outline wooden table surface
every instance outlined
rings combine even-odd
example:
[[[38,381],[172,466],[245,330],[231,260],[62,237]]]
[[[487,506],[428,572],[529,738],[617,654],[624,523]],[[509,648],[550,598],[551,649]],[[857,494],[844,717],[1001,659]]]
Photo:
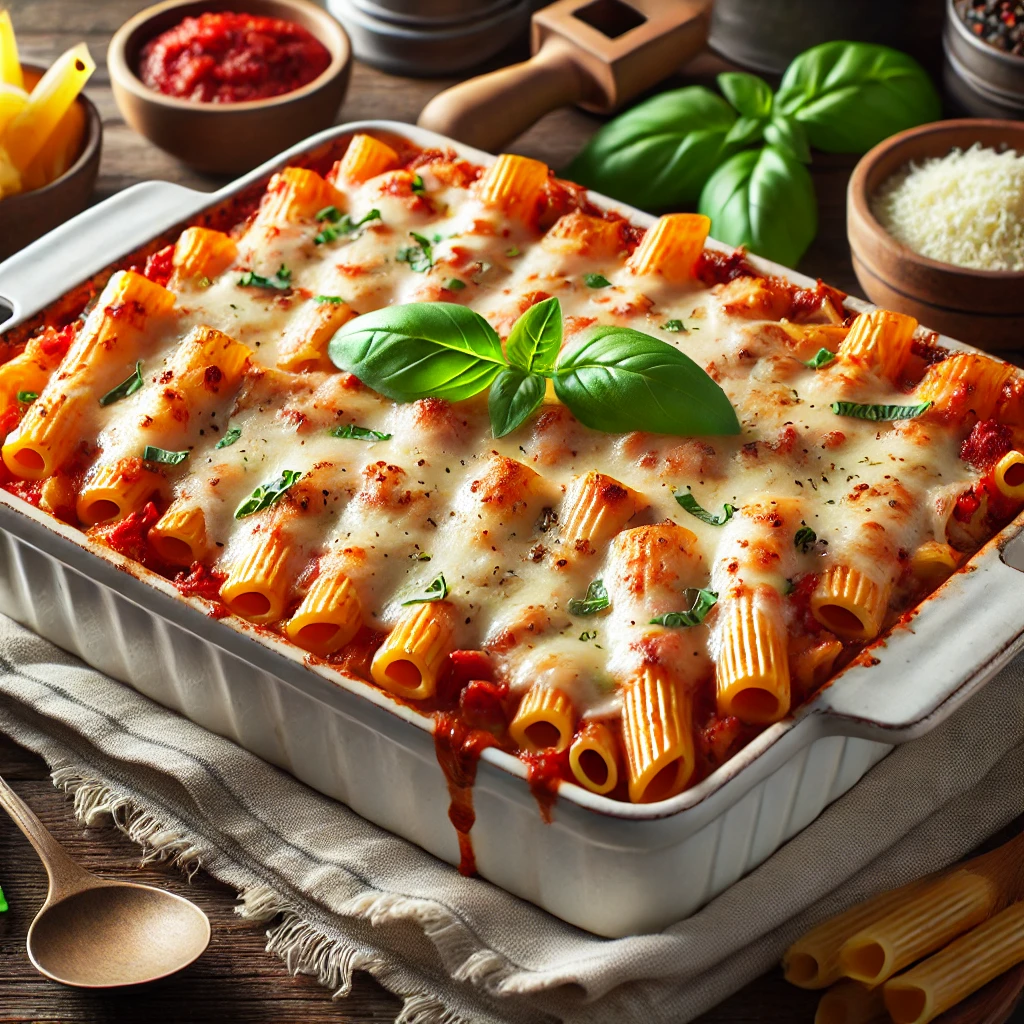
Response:
[[[211,917],[214,933],[210,951],[186,973],[138,992],[102,994],[68,990],[42,979],[29,965],[24,948],[26,931],[45,894],[45,874],[28,844],[6,819],[0,820],[0,879],[12,908],[0,918],[0,1022],[60,1021],[69,1024],[89,1024],[229,1021],[246,1022],[393,1022],[400,1003],[365,975],[358,976],[351,997],[338,1002],[309,978],[289,976],[281,962],[264,951],[264,930],[234,916],[234,892],[201,872],[190,883],[175,871],[156,865],[139,866],[139,850],[112,827],[83,828],[74,821],[69,799],[53,788],[44,762],[0,735],[0,771],[83,866],[109,877],[128,878],[158,884],[196,900]],[[127,17],[147,5],[139,0],[8,0],[24,59],[47,64],[68,46],[85,39],[100,66],[87,91],[104,117],[105,142],[97,198],[104,198],[141,179],[165,179],[208,191],[222,182],[193,173],[143,140],[124,124],[114,104],[104,63],[108,37]],[[845,290],[857,292],[845,238],[845,187],[854,159],[818,157],[813,170],[820,206],[820,232],[800,268]],[[357,63],[338,122],[383,117],[413,122],[424,103],[448,82],[391,77]],[[816,997],[786,985],[775,971],[739,992],[702,1018],[702,1024],[765,1024],[812,1021]],[[558,167],[565,164],[595,129],[597,120],[575,109],[551,114],[519,140],[514,149]],[[937,0],[923,0],[917,5],[928,10],[927,34],[933,39],[941,8]],[[694,72],[710,73],[714,63],[707,61]]]

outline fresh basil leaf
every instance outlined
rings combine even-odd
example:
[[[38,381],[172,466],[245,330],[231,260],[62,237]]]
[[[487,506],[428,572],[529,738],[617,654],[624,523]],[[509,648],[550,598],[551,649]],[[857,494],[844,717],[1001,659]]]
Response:
[[[740,427],[734,410],[723,390],[693,360],[667,343],[630,328],[603,326],[594,331],[584,344],[560,358],[554,372],[555,394],[585,426],[612,433],[640,430],[656,433],[689,436],[740,433]]]
[[[721,526],[730,520],[737,509],[729,503],[723,503],[723,512],[717,516],[704,509],[689,492],[674,495],[677,503],[686,511],[708,525]]]
[[[445,283],[445,288],[452,291],[457,291],[462,290],[466,287],[466,283],[460,279],[456,278],[451,278]]]
[[[543,400],[546,388],[546,379],[539,374],[512,367],[501,372],[491,386],[489,397],[489,412],[493,437],[499,438],[515,430],[533,413]]]
[[[102,396],[99,400],[99,404],[105,407],[133,394],[142,388],[144,384],[141,369],[142,364],[141,360],[136,362],[135,370],[132,375]]]
[[[418,273],[422,273],[431,269],[434,265],[432,251],[432,245],[429,239],[418,233],[410,231],[410,236],[419,244],[402,248],[396,256],[397,262],[407,262],[411,270]]]
[[[600,274],[596,273],[588,273],[584,275],[584,281],[587,287],[594,289],[609,287],[611,283],[607,278]]]
[[[329,432],[333,437],[343,439],[354,439],[374,442],[379,441],[385,441],[391,439],[393,435],[375,430],[351,424],[331,428]]]
[[[316,220],[327,219],[333,222],[333,226],[326,227],[313,238],[315,245],[320,245],[331,242],[344,235],[352,234],[359,228],[371,221],[380,219],[381,215],[378,209],[371,209],[364,217],[357,221],[353,221],[349,215],[342,215],[333,207],[328,207],[319,212],[333,211],[333,214],[325,218],[321,218],[319,213]]]
[[[571,615],[584,616],[592,615],[610,607],[610,599],[606,588],[601,579],[595,579],[588,587],[585,598],[581,600],[573,598],[568,601],[568,610]]]
[[[265,509],[277,502],[302,476],[301,471],[284,470],[280,475],[265,485],[261,485],[254,490],[251,495],[238,506],[233,517],[238,520]]]
[[[716,81],[725,98],[741,115],[751,118],[765,118],[771,113],[773,101],[773,93],[768,83],[758,76],[744,72],[725,72],[718,75]]]
[[[710,610],[714,607],[717,602],[718,596],[716,592],[707,589],[687,588],[685,592],[686,599],[691,603],[688,610],[667,613],[650,620],[650,624],[657,624],[672,628],[690,628],[701,624]]]
[[[440,601],[447,597],[449,590],[443,573],[439,573],[430,583],[422,594],[401,602],[402,606]]]
[[[366,385],[384,396],[400,402],[407,402],[430,396],[456,401],[466,399],[486,389],[506,366],[498,336],[490,325],[479,313],[459,304],[432,302],[385,307],[354,318],[341,327],[329,344],[329,356],[336,366],[353,374]]]
[[[740,117],[736,121],[726,136],[725,141],[726,145],[730,147],[732,151],[749,146],[761,141],[764,136],[766,126],[768,122],[764,118]]]
[[[223,438],[219,440],[215,446],[216,449],[222,449],[230,446],[237,442],[241,436],[242,432],[240,428],[233,427],[228,430]]]
[[[804,365],[812,369],[820,369],[832,363],[836,359],[836,354],[822,346],[811,359],[803,362]]]
[[[775,109],[794,118],[804,126],[811,145],[827,152],[863,153],[884,139],[907,128],[939,119],[942,115],[939,97],[927,73],[913,58],[896,50],[870,43],[833,41],[809,49],[795,59],[787,68],[775,100]]]
[[[25,390],[17,392],[17,402],[25,404],[29,404],[37,400],[40,395],[34,391]]]
[[[661,325],[661,329],[673,333],[688,333],[683,321],[679,319],[672,319]]]
[[[816,532],[811,528],[805,525],[799,528],[794,535],[794,547],[801,552],[805,554],[809,552],[817,540]]]
[[[906,406],[879,404],[868,404],[848,402],[833,402],[830,409],[838,415],[873,421],[890,421],[912,419],[924,413],[934,403],[930,402]]]
[[[188,458],[190,453],[188,450],[182,451],[171,451],[157,447],[147,445],[144,449],[142,459],[146,461],[171,465],[177,465],[184,461]]]
[[[4,913],[9,910],[9,906],[7,901],[4,895],[2,888],[0,888],[0,913]]]
[[[314,301],[321,303],[329,303],[335,305],[343,304],[346,301],[340,296],[318,295],[314,297]]]
[[[793,118],[778,113],[764,129],[764,138],[766,142],[787,151],[797,160],[804,164],[811,164],[811,154],[805,130],[801,124]]]
[[[694,204],[713,169],[734,150],[726,144],[726,137],[737,116],[726,100],[700,85],[661,93],[623,113],[599,129],[564,172],[564,176],[607,195],[646,209],[678,208]]]
[[[813,184],[807,169],[785,150],[767,144],[762,149],[741,151],[721,165],[708,180],[700,197],[699,211],[712,219],[711,232],[716,239],[734,246],[745,246],[755,253],[788,266],[795,266],[813,239],[817,229],[817,206]]]
[[[563,328],[560,304],[557,298],[551,297],[533,305],[516,320],[506,344],[507,359],[511,364],[524,370],[546,373],[552,369],[560,349],[563,336]]]
[[[291,286],[291,270],[282,264],[272,279],[258,275],[251,271],[247,271],[236,283],[241,287],[256,287],[273,290],[288,290]]]

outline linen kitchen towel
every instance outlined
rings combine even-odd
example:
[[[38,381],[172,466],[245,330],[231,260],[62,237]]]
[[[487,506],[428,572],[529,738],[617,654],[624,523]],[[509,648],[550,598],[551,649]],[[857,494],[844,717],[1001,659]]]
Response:
[[[185,867],[199,864],[240,893],[242,914],[270,922],[269,944],[290,966],[345,994],[354,970],[367,970],[404,1001],[402,1024],[542,1024],[547,1021],[598,1024],[681,1022],[690,1020],[776,963],[785,947],[811,925],[872,893],[955,861],[1024,810],[1024,658],[1019,657],[940,727],[883,759],[858,785],[770,859],[691,918],[654,935],[608,940],[582,932],[479,879],[470,879],[239,748],[106,677],[8,619],[0,617],[0,729],[48,760],[56,782],[74,794],[76,810],[90,824],[105,813],[152,854],[172,858]]]

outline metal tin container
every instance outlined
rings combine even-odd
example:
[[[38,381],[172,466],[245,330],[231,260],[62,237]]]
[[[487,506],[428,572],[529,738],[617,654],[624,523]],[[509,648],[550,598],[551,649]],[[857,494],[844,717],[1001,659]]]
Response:
[[[960,13],[968,0],[947,0],[943,42],[944,56],[943,79],[950,100],[964,112],[978,117],[1024,119],[1024,57],[1006,53],[980,39],[971,32],[961,18]]]
[[[480,875],[577,926],[610,937],[656,930],[690,914],[759,864],[857,782],[892,746],[925,734],[960,706],[1024,645],[1021,562],[1002,557],[1024,541],[1024,514],[895,629],[877,641],[793,716],[768,728],[717,772],[670,800],[634,806],[564,784],[546,825],[528,787],[524,762],[493,747],[483,751],[474,792],[476,821],[471,834]],[[172,584],[8,493],[0,490],[0,609],[113,677],[287,770],[301,780],[452,864],[459,864],[458,840],[447,816],[449,792],[433,748],[433,719],[240,618],[212,619],[199,601],[182,599]],[[398,135],[421,147],[450,148],[472,162],[488,164],[494,157],[422,129],[398,123],[367,121],[324,132],[210,196],[160,181],[131,187],[92,208],[0,266],[0,294],[14,307],[14,326],[147,243],[163,244],[200,213],[262,187],[273,171],[310,153],[333,159],[357,129]],[[654,222],[647,214],[592,194],[591,199],[644,227]],[[814,281],[756,258],[755,266],[812,288]],[[942,338],[952,350],[967,347]]]

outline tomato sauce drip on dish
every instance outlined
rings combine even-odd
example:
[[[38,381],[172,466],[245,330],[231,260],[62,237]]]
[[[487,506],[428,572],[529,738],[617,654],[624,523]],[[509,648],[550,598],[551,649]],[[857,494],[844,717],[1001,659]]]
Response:
[[[149,42],[142,51],[139,76],[148,87],[168,96],[202,103],[237,103],[269,98],[295,91],[320,76],[330,66],[331,54],[310,32],[301,26],[282,19],[225,11],[189,17]]]
[[[198,562],[194,562],[187,574],[183,571],[178,573],[173,580],[175,588],[185,597],[199,597],[215,604],[214,618],[220,618],[229,614],[228,609],[220,601],[220,590],[227,576]]]
[[[559,752],[551,749],[534,754],[521,754],[521,759],[527,764],[527,779],[530,790],[536,801],[543,821],[549,825],[552,820],[552,810],[557,798],[559,782],[570,779],[569,754],[568,749]]]

